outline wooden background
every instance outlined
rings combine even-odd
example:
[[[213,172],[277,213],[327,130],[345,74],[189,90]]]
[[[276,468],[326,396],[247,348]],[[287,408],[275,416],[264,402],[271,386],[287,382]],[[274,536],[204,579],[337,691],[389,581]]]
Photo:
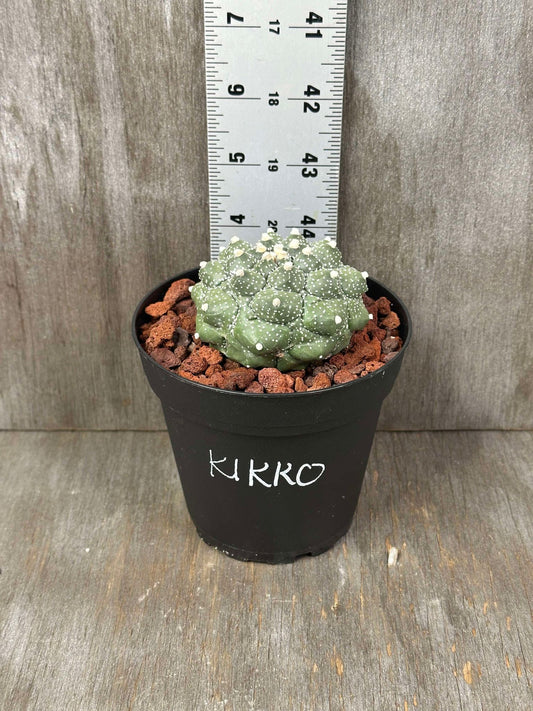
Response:
[[[14,0],[0,8],[0,170],[2,350],[0,428],[163,428],[158,403],[146,384],[130,337],[129,321],[136,302],[152,284],[204,259],[208,252],[207,181],[201,0],[77,1],[41,3],[34,0]],[[340,225],[340,241],[347,260],[397,289],[412,310],[416,334],[396,389],[383,409],[382,429],[479,428],[531,428],[532,354],[531,162],[533,69],[532,4],[526,0],[433,3],[427,0],[349,2]]]

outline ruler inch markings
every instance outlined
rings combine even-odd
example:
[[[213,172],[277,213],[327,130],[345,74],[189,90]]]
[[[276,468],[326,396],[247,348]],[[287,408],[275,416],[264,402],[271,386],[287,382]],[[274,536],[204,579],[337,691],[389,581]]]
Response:
[[[204,20],[211,256],[215,258],[234,233],[252,243],[269,227],[279,231],[299,228],[309,240],[336,235],[339,183],[347,1],[314,0],[312,13],[298,0],[248,0],[228,12],[226,7],[213,4],[214,0],[204,0]],[[250,172],[231,168],[255,168]],[[228,29],[240,29],[238,33],[225,32]]]

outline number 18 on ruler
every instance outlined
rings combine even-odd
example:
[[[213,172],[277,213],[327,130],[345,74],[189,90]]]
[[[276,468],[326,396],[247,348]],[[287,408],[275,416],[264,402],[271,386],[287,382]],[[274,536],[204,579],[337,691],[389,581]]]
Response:
[[[269,227],[283,235],[296,228],[308,239],[336,236],[339,177],[347,1],[316,0],[311,8],[300,0],[204,0],[211,249],[214,258],[234,234],[253,243]]]

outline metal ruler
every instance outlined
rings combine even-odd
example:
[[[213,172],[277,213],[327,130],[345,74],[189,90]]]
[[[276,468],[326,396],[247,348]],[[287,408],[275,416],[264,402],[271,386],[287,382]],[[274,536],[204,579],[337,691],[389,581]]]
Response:
[[[336,237],[341,139],[347,0],[267,0],[204,0],[211,256],[215,258],[233,235],[255,243],[261,233],[270,228],[284,235],[296,228],[308,239]]]

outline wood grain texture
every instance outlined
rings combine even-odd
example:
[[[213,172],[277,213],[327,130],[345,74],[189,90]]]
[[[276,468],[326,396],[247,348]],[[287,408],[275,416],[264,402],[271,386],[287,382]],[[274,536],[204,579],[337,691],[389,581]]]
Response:
[[[0,428],[162,428],[163,420],[141,372],[129,333],[129,320],[136,302],[150,286],[182,269],[196,265],[208,252],[207,182],[202,0],[128,2],[124,0],[38,3],[34,0],[16,0],[0,8],[0,215],[2,234],[0,253],[0,301],[3,365],[0,371]],[[416,334],[396,390],[384,407],[382,428],[531,428],[532,369],[531,146],[533,138],[531,99],[533,85],[531,7],[528,1],[435,4],[426,0],[403,2],[359,0],[349,4],[340,224],[340,242],[348,260],[387,282],[403,296],[414,314]]]
[[[203,73],[203,20],[201,2],[85,2],[49,3],[46,7],[30,0],[18,0],[2,7],[2,141],[0,151],[2,194],[0,201],[3,231],[2,299],[3,323],[11,326],[2,375],[2,406],[0,427],[63,427],[114,428],[164,425],[157,402],[148,398],[128,327],[137,300],[152,286],[177,271],[195,266],[208,253],[206,130]]]
[[[359,0],[350,4],[348,35],[340,232],[347,257],[398,291],[411,310],[416,330],[412,350],[393,397],[385,404],[380,426],[386,429],[406,425],[412,428],[531,428],[533,413],[533,256],[531,150],[533,143],[533,11],[529,1],[460,3],[435,3],[419,0],[403,2]]]
[[[0,524],[0,707],[20,711],[84,711],[204,709],[230,711],[282,709],[286,711],[418,710],[509,711],[532,708],[533,642],[531,608],[533,492],[532,487],[533,433],[378,433],[354,523],[347,536],[328,553],[281,566],[240,563],[200,542],[187,514],[165,433],[123,433],[2,433],[0,439],[3,491]],[[388,565],[393,547],[399,551],[395,564]]]

